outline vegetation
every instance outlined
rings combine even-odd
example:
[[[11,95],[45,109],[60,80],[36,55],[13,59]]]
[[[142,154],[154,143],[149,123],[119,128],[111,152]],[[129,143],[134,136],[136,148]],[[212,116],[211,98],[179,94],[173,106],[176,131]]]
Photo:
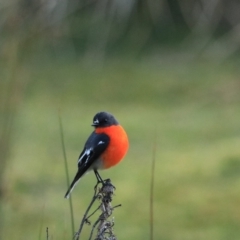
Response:
[[[121,203],[123,206],[115,211],[115,232],[119,239],[145,239],[149,237],[149,199],[151,162],[155,133],[157,131],[155,191],[154,207],[155,213],[155,239],[229,239],[238,239],[240,234],[239,221],[239,176],[240,171],[239,128],[239,66],[237,62],[229,62],[220,66],[198,62],[190,63],[153,64],[146,61],[127,61],[113,60],[101,66],[89,67],[80,62],[72,61],[65,62],[58,60],[48,62],[33,60],[24,67],[25,73],[31,80],[27,86],[15,120],[12,148],[8,167],[5,173],[5,188],[3,203],[4,222],[2,234],[9,239],[38,239],[40,231],[40,239],[46,239],[46,227],[48,227],[50,239],[69,239],[71,235],[71,224],[68,200],[63,198],[66,188],[65,174],[58,119],[58,108],[61,111],[70,176],[75,173],[77,157],[91,129],[90,124],[95,113],[100,110],[107,110],[115,114],[128,133],[131,147],[125,161],[116,168],[102,172],[103,178],[111,178],[117,188],[117,194],[114,198],[116,204]],[[89,174],[79,182],[73,194],[73,204],[75,219],[75,227],[79,224],[87,205],[92,197],[95,175]]]
[[[2,0],[0,6],[0,194],[0,239],[47,239],[71,239],[72,227],[68,200],[63,197],[67,188],[64,159],[59,124],[59,111],[61,115],[70,178],[75,174],[77,157],[90,132],[92,118],[97,111],[105,110],[113,113],[128,132],[130,143],[130,150],[124,161],[118,167],[102,172],[102,177],[111,179],[117,189],[114,204],[122,203],[122,207],[113,212],[115,219],[114,232],[119,239],[133,239],[144,240],[149,238],[151,163],[156,151],[154,202],[154,239],[167,240],[210,240],[239,239],[240,234],[239,181],[240,167],[239,132],[240,106],[239,59],[239,1],[231,0],[227,2],[223,0],[163,1],[148,0],[126,1],[75,1],[71,0],[47,1]],[[77,231],[86,208],[92,196],[95,179],[94,174],[88,174],[79,183],[72,195],[75,227]],[[92,226],[85,226],[83,235],[87,237]]]

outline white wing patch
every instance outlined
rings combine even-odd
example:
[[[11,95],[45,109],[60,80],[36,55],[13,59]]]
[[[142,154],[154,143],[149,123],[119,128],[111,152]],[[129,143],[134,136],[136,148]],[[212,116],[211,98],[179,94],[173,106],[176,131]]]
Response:
[[[78,164],[80,164],[82,160],[86,157],[84,164],[86,165],[89,159],[90,153],[91,155],[92,148],[88,148],[90,149],[86,149],[84,153],[82,155],[80,159],[79,157]]]
[[[89,155],[92,149],[90,148],[91,149],[86,149],[85,154],[88,155]]]

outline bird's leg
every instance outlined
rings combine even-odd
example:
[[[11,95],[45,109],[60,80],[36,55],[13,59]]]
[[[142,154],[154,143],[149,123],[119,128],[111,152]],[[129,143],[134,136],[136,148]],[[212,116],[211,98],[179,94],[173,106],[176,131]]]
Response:
[[[104,186],[111,186],[115,189],[116,189],[114,185],[111,184],[111,180],[109,179],[107,179],[103,180],[97,170],[94,170],[95,175],[97,179],[97,183],[94,188],[96,190],[97,187],[100,182],[104,188]]]
[[[97,170],[94,170],[95,175],[97,179],[98,184],[99,183],[103,183],[104,182],[101,177]]]
[[[104,185],[104,182],[101,177],[97,170],[94,170],[95,175],[97,180],[97,183],[94,188],[96,190],[97,187],[99,183],[103,183],[101,184]]]

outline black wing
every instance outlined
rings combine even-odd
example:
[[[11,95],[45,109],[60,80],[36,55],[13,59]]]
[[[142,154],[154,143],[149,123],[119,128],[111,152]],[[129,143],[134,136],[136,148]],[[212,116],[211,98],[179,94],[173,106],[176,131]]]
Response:
[[[109,144],[110,138],[105,134],[96,134],[94,131],[90,136],[85,145],[83,150],[80,155],[78,161],[78,171],[73,180],[66,194],[65,193],[65,198],[68,198],[70,194],[77,182],[87,171],[105,150]]]
[[[81,168],[87,168],[88,169],[97,158],[104,152],[107,147],[109,143],[110,139],[106,134],[96,134],[94,131],[90,136],[86,143],[82,152],[79,157],[78,162],[78,167]]]

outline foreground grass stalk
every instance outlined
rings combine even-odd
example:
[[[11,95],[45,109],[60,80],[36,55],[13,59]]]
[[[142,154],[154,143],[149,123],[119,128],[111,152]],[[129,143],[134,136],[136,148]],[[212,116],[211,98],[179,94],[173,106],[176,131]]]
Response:
[[[49,230],[47,226],[46,231],[46,240],[49,240]]]
[[[60,114],[60,110],[59,113],[59,123],[61,139],[62,148],[63,152],[64,160],[65,171],[67,184],[67,188],[70,184],[70,181],[68,171],[68,167],[66,154],[65,147],[64,138],[62,122]],[[69,200],[69,204],[71,219],[72,236],[74,236],[74,228],[75,230],[74,223],[74,219],[73,206],[71,196],[70,196]]]
[[[152,158],[151,171],[150,189],[150,240],[153,240],[154,238],[154,187],[155,175],[155,171],[156,153],[157,137],[155,133],[153,148]],[[155,131],[156,134],[156,132],[158,131]]]

